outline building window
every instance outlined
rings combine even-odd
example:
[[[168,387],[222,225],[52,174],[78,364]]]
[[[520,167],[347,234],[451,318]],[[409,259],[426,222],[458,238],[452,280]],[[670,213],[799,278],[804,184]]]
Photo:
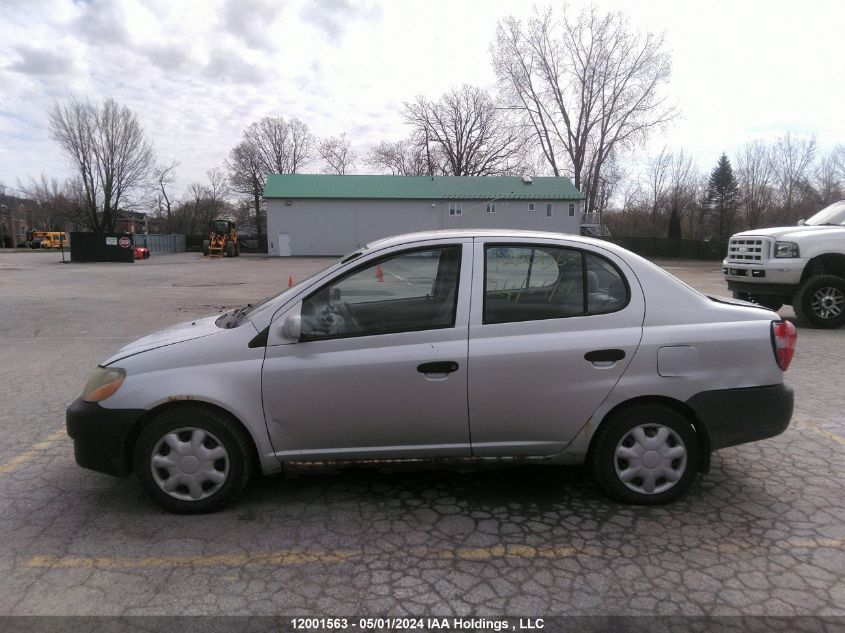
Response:
[[[535,210],[535,203],[531,202],[529,203],[528,204],[528,211],[529,213],[533,213]]]
[[[449,202],[449,216],[462,216],[462,202]]]
[[[496,203],[494,202],[488,202],[486,206],[486,213],[496,213]]]
[[[569,203],[569,217],[574,217],[575,215],[575,204],[573,203]]]
[[[552,217],[552,213],[553,207],[552,203],[547,203],[546,206],[546,215],[547,219]]]

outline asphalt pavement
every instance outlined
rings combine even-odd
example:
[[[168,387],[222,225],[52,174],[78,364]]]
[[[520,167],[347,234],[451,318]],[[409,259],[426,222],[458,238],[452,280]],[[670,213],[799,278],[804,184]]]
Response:
[[[781,437],[716,452],[710,473],[699,477],[688,496],[671,505],[649,508],[624,506],[607,500],[583,469],[542,466],[459,468],[393,466],[301,471],[298,475],[256,479],[235,506],[212,516],[177,516],[164,513],[145,498],[134,478],[118,479],[78,468],[64,427],[64,409],[80,392],[92,368],[120,346],[146,332],[262,298],[329,264],[332,259],[247,257],[208,260],[192,253],[157,255],[136,264],[61,264],[56,253],[0,252],[0,615],[483,615],[845,615],[845,507],[841,485],[845,474],[845,392],[842,386],[845,331],[799,330],[797,353],[786,377],[797,393],[793,424]],[[726,294],[719,262],[663,261],[666,268],[701,291]]]

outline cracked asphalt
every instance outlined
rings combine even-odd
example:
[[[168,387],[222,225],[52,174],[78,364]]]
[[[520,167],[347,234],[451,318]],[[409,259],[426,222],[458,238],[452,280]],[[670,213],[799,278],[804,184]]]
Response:
[[[155,256],[137,264],[60,264],[58,254],[0,252],[0,592],[0,615],[499,615],[845,615],[845,423],[845,390],[842,385],[845,332],[800,329],[796,357],[786,376],[797,392],[793,424],[781,437],[716,452],[710,473],[699,477],[688,495],[672,505],[653,508],[627,507],[606,500],[583,469],[541,466],[451,468],[397,465],[330,470],[305,468],[291,476],[256,479],[236,506],[214,515],[196,517],[167,515],[146,499],[134,479],[118,479],[77,468],[64,427],[64,409],[78,394],[94,365],[126,342],[150,330],[259,299],[330,263],[325,259],[272,259],[258,256],[209,261],[191,253]],[[702,291],[726,294],[718,262],[662,262],[669,270]]]

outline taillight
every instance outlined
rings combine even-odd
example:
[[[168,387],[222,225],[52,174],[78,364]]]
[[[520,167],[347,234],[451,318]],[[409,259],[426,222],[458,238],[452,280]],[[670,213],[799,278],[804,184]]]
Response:
[[[792,360],[796,344],[797,336],[797,332],[795,326],[789,321],[773,321],[771,325],[772,331],[772,341],[773,349],[777,363],[782,370],[786,371]]]

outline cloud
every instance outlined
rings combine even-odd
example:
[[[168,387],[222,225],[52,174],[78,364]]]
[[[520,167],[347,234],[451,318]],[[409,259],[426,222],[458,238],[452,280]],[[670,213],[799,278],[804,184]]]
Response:
[[[271,0],[226,0],[221,8],[220,15],[222,29],[248,46],[253,49],[270,51],[276,48],[275,43],[271,35],[272,25],[284,9],[284,3]]]
[[[376,20],[381,18],[382,10],[379,5],[365,0],[307,0],[306,5],[300,12],[300,17],[306,22],[311,24],[323,32],[327,39],[334,44],[339,44],[348,23],[354,20]]]
[[[267,78],[265,71],[239,57],[233,51],[217,50],[211,53],[209,61],[203,70],[203,76],[213,80],[224,80],[235,83],[255,84],[264,82]]]
[[[27,45],[21,45],[14,49],[22,59],[8,67],[13,71],[28,75],[50,76],[70,73],[74,71],[75,65],[71,57],[61,51],[35,48]]]
[[[126,17],[120,4],[109,0],[94,0],[77,5],[85,8],[72,24],[70,30],[91,44],[98,46],[105,44],[116,44],[125,45],[129,40],[129,34],[125,25]]]

